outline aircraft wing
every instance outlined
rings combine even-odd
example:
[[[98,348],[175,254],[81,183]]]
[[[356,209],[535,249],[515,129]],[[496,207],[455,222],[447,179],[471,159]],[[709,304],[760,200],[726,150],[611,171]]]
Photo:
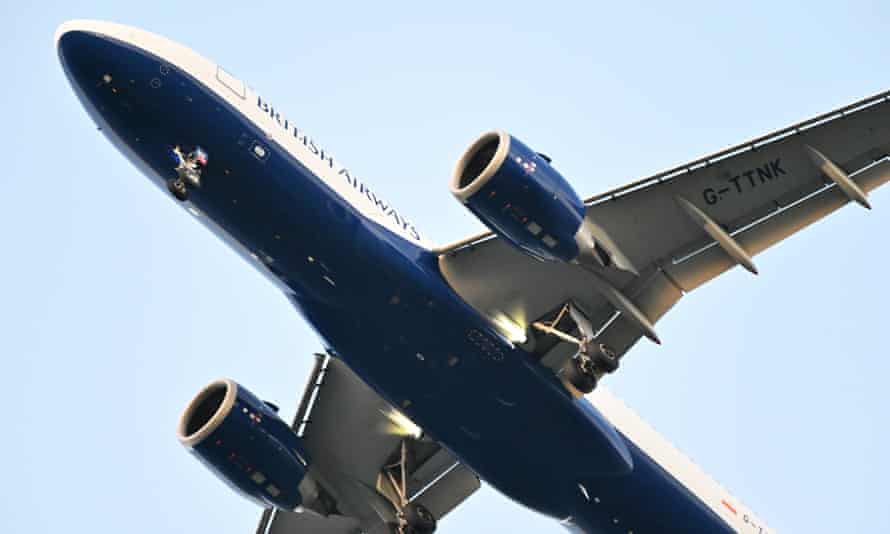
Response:
[[[441,270],[453,287],[476,309],[494,321],[527,329],[532,322],[552,316],[570,299],[587,315],[598,335],[597,340],[610,346],[621,356],[645,333],[640,322],[615,306],[616,299],[604,296],[608,291],[619,292],[653,324],[684,295],[739,263],[756,274],[753,256],[853,201],[870,208],[866,194],[890,179],[890,92],[886,92],[585,200],[587,219],[592,222],[597,240],[613,250],[619,251],[639,274],[617,269],[604,269],[599,277],[575,265],[537,261],[488,232],[439,249]],[[563,357],[572,351],[559,343]]]
[[[406,489],[411,501],[419,502],[439,520],[481,487],[478,477],[437,443],[426,438],[403,440],[419,430],[371,389],[342,362],[330,356],[316,354],[316,361],[292,426],[303,439],[310,457],[310,473],[332,497],[335,512],[325,515],[309,510],[299,512],[265,511],[258,527],[257,534],[359,534],[390,534],[387,524],[393,521],[392,507],[387,499],[392,489],[386,482],[385,469],[400,457],[403,441],[409,446]]]
[[[299,534],[303,533],[320,534],[360,534],[362,531],[360,522],[353,518],[339,516],[335,517],[326,517],[307,512],[297,513],[285,512],[274,509],[265,509],[262,515],[257,529],[256,534]]]
[[[768,534],[772,532],[757,515],[712,478],[695,463],[641,418],[620,399],[605,387],[601,386],[586,397],[614,427],[623,436],[646,454],[662,469],[670,473],[673,478],[701,500],[703,504],[738,532],[755,532],[761,534]],[[641,494],[640,498],[643,502],[648,497]],[[621,481],[613,481],[609,483],[621,484]]]

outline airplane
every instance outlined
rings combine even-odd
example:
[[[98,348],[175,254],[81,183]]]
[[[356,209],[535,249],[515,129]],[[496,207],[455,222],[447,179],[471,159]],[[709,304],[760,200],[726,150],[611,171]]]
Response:
[[[257,532],[265,534],[433,534],[440,521],[486,483],[519,504],[556,519],[573,533],[772,533],[762,519],[708,476],[602,385],[641,338],[662,343],[654,325],[685,295],[737,265],[756,275],[754,256],[851,202],[870,209],[869,192],[890,180],[890,92],[877,95],[589,198],[580,197],[547,156],[500,129],[484,133],[458,158],[450,191],[488,230],[441,247],[427,241],[411,221],[280,110],[228,71],[184,46],[141,29],[104,21],[76,20],[61,24],[54,39],[62,67],[78,99],[101,132],[162,191],[228,244],[278,287],[317,333],[322,344],[293,421],[283,420],[277,407],[228,377],[208,384],[187,405],[177,426],[178,441],[232,489],[263,508]]]

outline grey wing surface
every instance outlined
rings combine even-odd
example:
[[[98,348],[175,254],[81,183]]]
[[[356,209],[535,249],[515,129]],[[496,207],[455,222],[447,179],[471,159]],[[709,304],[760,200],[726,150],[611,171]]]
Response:
[[[609,285],[627,298],[653,323],[666,313],[682,296],[738,264],[756,273],[753,256],[853,201],[870,208],[866,194],[890,179],[890,93],[883,93],[585,200],[587,220],[594,226],[596,240],[619,252],[640,275],[611,268],[600,273]],[[569,300],[584,311],[597,332],[597,340],[609,345],[621,356],[643,335],[640,326],[603,296],[602,286],[591,273],[575,265],[539,262],[488,233],[439,249],[441,271],[459,294],[480,312],[496,321],[502,316],[523,327],[543,318],[552,317]],[[546,358],[558,360],[572,351],[560,342],[553,348],[535,349]]]
[[[307,512],[285,512],[268,508],[263,514],[255,534],[292,534],[301,533],[324,534],[358,534],[363,532],[360,522],[355,519],[341,516],[333,517],[326,517]]]
[[[406,490],[410,500],[420,503],[440,520],[480,487],[479,478],[437,443],[426,438],[405,440],[406,434],[411,432],[410,423],[338,359],[324,355],[316,355],[316,361],[292,426],[303,439],[310,457],[310,473],[327,495],[329,512],[324,514],[308,509],[299,512],[265,511],[258,527],[257,534],[294,534],[315,533],[326,534],[389,533],[394,516],[392,488],[386,476],[387,469],[399,455],[402,446],[410,447],[410,462],[407,466]]]

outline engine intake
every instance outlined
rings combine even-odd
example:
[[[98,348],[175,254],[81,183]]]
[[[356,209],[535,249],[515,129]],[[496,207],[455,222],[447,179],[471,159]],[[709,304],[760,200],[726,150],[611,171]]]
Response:
[[[599,254],[592,237],[584,224],[585,206],[568,182],[552,167],[548,158],[532,150],[514,137],[502,131],[492,131],[484,134],[472,144],[459,160],[453,174],[451,188],[453,195],[494,232],[518,248],[542,260],[569,262],[589,257],[603,265],[608,262],[608,254]]]
[[[273,507],[289,511],[312,503],[318,496],[318,487],[307,474],[309,460],[300,438],[276,413],[269,405],[232,380],[220,379],[208,385],[189,403],[180,420],[177,433],[180,441],[212,471],[236,491],[264,507]]]

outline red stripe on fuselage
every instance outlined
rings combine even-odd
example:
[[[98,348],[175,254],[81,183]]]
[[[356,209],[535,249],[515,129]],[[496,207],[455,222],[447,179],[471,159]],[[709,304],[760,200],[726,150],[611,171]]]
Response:
[[[737,515],[737,510],[725,500],[721,500],[722,504],[734,514]]]

